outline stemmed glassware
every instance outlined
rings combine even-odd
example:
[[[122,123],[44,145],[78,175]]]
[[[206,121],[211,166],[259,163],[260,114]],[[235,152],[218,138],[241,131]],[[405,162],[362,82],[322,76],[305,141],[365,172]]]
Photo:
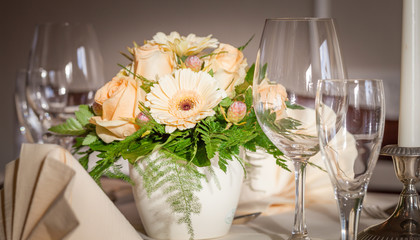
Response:
[[[296,187],[296,201],[294,225],[290,239],[309,239],[305,222],[304,199],[305,169],[309,159],[319,151],[319,142],[316,129],[315,105],[316,83],[318,79],[342,78],[346,76],[341,57],[341,53],[333,20],[328,18],[323,19],[317,18],[266,19],[256,61],[254,79],[254,106],[256,115],[260,125],[265,133],[274,144],[294,163]]]
[[[319,80],[318,85],[316,107],[317,125],[321,151],[334,188],[339,208],[341,224],[341,240],[352,240],[356,239],[359,217],[364,196],[374,167],[380,152],[384,129],[385,105],[383,84],[381,80],[354,79],[356,80]]]
[[[19,69],[16,74],[14,96],[16,115],[17,120],[15,124],[15,141],[14,156],[19,157],[20,152],[21,144],[26,142],[33,143],[35,142],[35,139],[41,139],[42,132],[42,128],[39,120],[37,116],[31,107],[27,104],[26,93],[26,82],[28,73],[26,69]]]
[[[85,24],[55,23],[37,24],[35,31],[29,61],[28,78],[26,91],[28,103],[34,110],[37,114],[42,125],[43,131],[42,139],[36,139],[35,142],[56,143],[66,146],[71,144],[71,137],[60,137],[52,134],[47,131],[51,126],[62,123],[78,109],[78,105],[83,104],[89,104],[93,102],[95,92],[104,82],[102,58],[97,38],[92,25]]]

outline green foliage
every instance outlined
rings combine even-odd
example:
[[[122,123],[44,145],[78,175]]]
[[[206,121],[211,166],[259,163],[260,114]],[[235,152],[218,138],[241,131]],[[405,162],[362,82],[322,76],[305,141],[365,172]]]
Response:
[[[120,64],[117,65],[120,67],[136,78],[140,80],[142,83],[140,87],[146,92],[150,92],[150,89],[151,87],[155,82],[152,81],[147,79],[146,78],[131,71],[131,70],[124,66]]]
[[[107,177],[117,179],[121,179],[129,183],[134,184],[131,180],[130,177],[125,174],[121,171],[122,167],[123,166],[119,165],[115,164],[108,170],[104,173]]]
[[[86,146],[97,141],[99,139],[97,135],[95,133],[91,132],[83,139],[82,145]]]
[[[205,157],[208,159],[212,159],[218,151],[220,146],[224,141],[228,141],[228,138],[222,133],[223,127],[222,129],[221,125],[214,121],[214,118],[207,118],[199,123],[197,128],[197,132],[201,133],[201,138],[203,141],[205,148],[207,156]]]
[[[68,118],[65,123],[58,125],[54,126],[49,129],[48,130],[52,132],[67,135],[81,135],[85,133],[85,130],[81,124],[77,120],[73,118]]]
[[[224,98],[219,104],[221,106],[226,108],[230,106],[233,102],[232,99],[231,99],[228,97]]]
[[[249,87],[252,87],[253,82],[253,78],[255,67],[254,63],[248,70],[246,75],[245,78],[244,82],[235,87],[235,91],[237,96],[240,96],[244,94],[247,89],[251,89],[251,93],[252,93],[252,89]]]
[[[84,105],[80,105],[79,108],[79,110],[75,112],[75,115],[77,120],[80,124],[84,126],[89,124],[89,122],[90,118],[94,116],[93,111],[88,107],[90,106]]]
[[[254,74],[255,70],[255,64],[253,64],[248,70],[245,77],[245,82],[247,82],[251,87],[253,83]]]
[[[290,101],[285,101],[286,105],[287,108],[292,109],[299,110],[303,110],[306,109],[302,106],[297,104],[291,104]]]
[[[264,133],[260,126],[257,122],[254,110],[253,109],[249,115],[249,118],[253,120],[247,125],[250,127],[254,127],[255,129],[255,134],[259,137],[256,137],[244,144],[244,148],[250,151],[256,151],[257,146],[258,147],[265,150],[267,153],[272,155],[276,160],[276,164],[286,170],[290,171],[285,163],[286,161],[283,156],[285,155],[268,139],[268,138]]]
[[[116,161],[126,153],[130,151],[132,145],[136,140],[141,138],[141,136],[152,126],[148,125],[140,129],[136,132],[125,139],[121,141],[115,141],[109,144],[107,144],[100,140],[98,140],[90,144],[89,146],[93,151],[100,152],[97,156],[101,159],[96,163],[96,165],[90,172],[90,174],[94,180],[98,181],[101,176],[112,166],[113,166]],[[125,158],[131,162],[135,161],[133,158]],[[136,160],[140,156],[136,156]],[[145,153],[149,154],[151,151]]]
[[[65,123],[58,125],[52,127],[48,129],[50,131],[58,134],[69,135],[74,135],[76,136],[85,134],[89,132],[89,127],[91,124],[90,125],[89,120],[93,115],[94,117],[93,113],[90,108],[86,105],[80,105],[78,110],[75,114],[76,118],[71,118],[67,119]]]
[[[239,51],[243,51],[248,45],[252,40],[253,39],[255,35],[253,35],[243,46],[239,47],[238,48]]]
[[[214,77],[214,73],[213,69],[211,69],[208,71],[208,75],[209,74],[213,77]]]

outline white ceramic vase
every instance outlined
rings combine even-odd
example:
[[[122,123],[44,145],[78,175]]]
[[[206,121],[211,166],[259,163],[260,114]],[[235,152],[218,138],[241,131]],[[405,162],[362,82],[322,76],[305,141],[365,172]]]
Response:
[[[194,239],[205,239],[221,237],[229,232],[239,199],[244,173],[242,166],[237,160],[230,161],[226,173],[219,168],[217,162],[218,158],[213,158],[212,163],[214,174],[210,174],[205,168],[198,169],[201,173],[206,174],[208,181],[201,179],[202,190],[195,194],[198,198],[201,205],[201,210],[199,214],[192,214],[191,219],[192,225],[194,232]],[[160,188],[149,197],[147,195],[142,177],[134,167],[130,166],[130,177],[134,181],[133,192],[137,208],[145,230],[147,235],[154,239],[183,240],[191,238],[186,224],[177,222],[181,215],[177,213],[173,213],[169,205],[166,201],[167,197],[163,193]],[[155,159],[162,156],[157,152],[153,152],[150,157]],[[139,168],[145,169],[145,163],[139,162]]]

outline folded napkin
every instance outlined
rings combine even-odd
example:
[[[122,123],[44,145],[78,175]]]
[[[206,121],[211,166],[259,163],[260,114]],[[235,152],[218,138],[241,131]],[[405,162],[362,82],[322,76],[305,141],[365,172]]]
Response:
[[[130,239],[142,239],[132,226],[73,156],[66,150],[56,145],[38,144],[23,144],[19,160],[11,161],[6,167],[4,187],[0,192],[0,239],[12,240],[29,239],[51,240],[56,239]]]
[[[295,203],[295,179],[293,163],[289,160],[287,164],[291,172],[289,172],[277,166],[273,157],[262,150],[258,150],[255,152],[247,152],[246,157],[252,166],[248,170],[247,178],[243,185],[238,210],[239,213],[262,211],[265,215],[270,215],[294,209]],[[308,165],[306,171],[305,194],[305,204],[308,205],[319,203],[330,203],[335,204],[333,188],[327,172],[320,170],[319,168]],[[319,153],[308,160],[324,169],[324,164],[321,158],[321,154]]]

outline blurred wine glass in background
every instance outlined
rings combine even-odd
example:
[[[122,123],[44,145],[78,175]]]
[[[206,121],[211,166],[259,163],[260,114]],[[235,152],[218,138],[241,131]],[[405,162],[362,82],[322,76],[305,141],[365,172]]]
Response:
[[[58,23],[45,23],[36,26],[29,58],[29,63],[26,93],[28,104],[34,111],[38,117],[42,128],[42,132],[41,136],[36,136],[33,142],[54,143],[59,144],[67,148],[72,144],[73,138],[69,136],[59,136],[49,132],[48,129],[52,126],[65,122],[66,119],[74,115],[80,104],[89,104],[93,103],[95,91],[104,84],[103,67],[103,62],[97,38],[92,25],[86,24]]]
[[[35,143],[42,138],[42,127],[37,115],[35,113],[32,108],[28,105],[26,97],[26,84],[28,72],[26,69],[19,69],[16,73],[14,96],[16,115],[17,120],[15,123],[14,157],[18,157],[20,152],[20,147],[22,143]]]

